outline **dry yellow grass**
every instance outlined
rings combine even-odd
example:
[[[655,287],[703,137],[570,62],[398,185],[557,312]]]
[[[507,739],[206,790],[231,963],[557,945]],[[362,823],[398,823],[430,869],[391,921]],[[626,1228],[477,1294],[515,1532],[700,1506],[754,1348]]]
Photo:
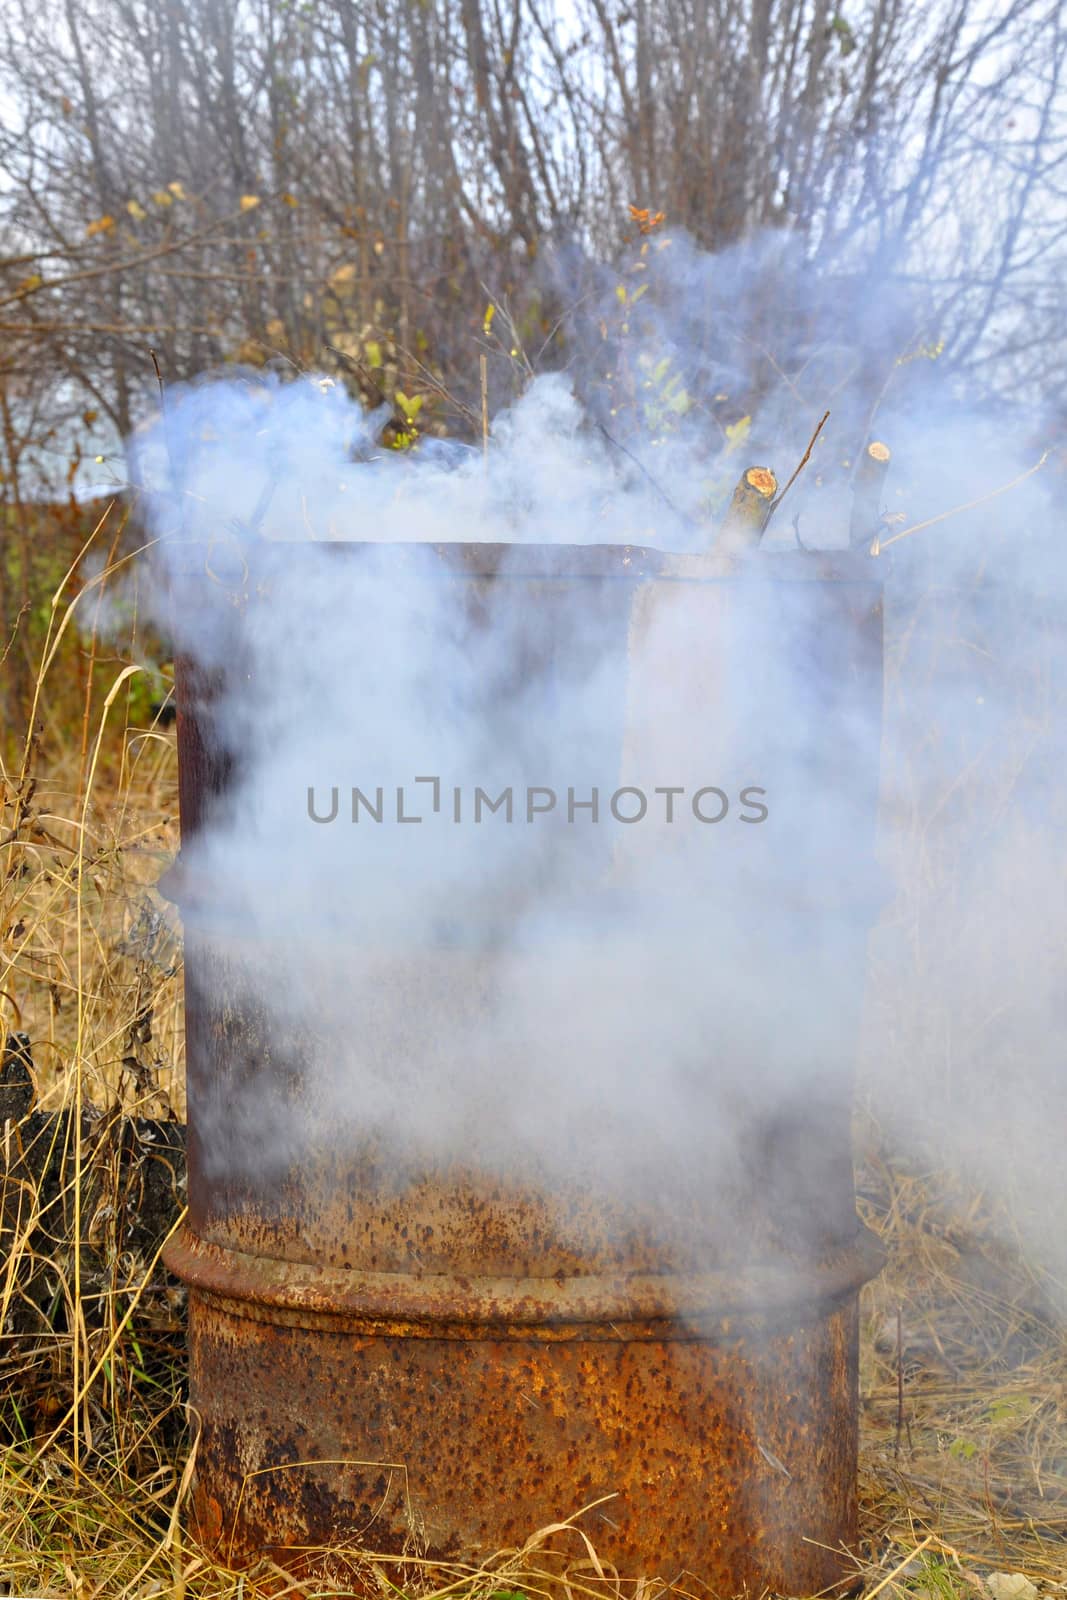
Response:
[[[14,741],[1,773],[0,1003],[4,1024],[32,1036],[42,1109],[67,1104],[80,1092],[98,1105],[118,1096],[129,1110],[163,1097],[180,1107],[183,1090],[180,996],[174,916],[150,887],[178,846],[177,775],[173,735],[143,720],[134,723],[131,696],[139,671],[125,659],[121,643],[99,636],[101,583],[76,587],[71,572],[51,599],[51,620],[39,646],[40,662],[26,736]],[[89,662],[84,693],[73,681],[73,664],[79,656]],[[136,633],[136,588],[129,587],[127,628]],[[114,577],[127,580],[135,564],[122,562]]]
[[[986,1600],[1033,1600],[1026,1578],[1043,1594],[1067,1594],[1067,1346],[1040,1276],[1011,1243],[1011,1219],[938,1172],[912,1171],[884,1155],[869,1127],[862,1134],[861,1209],[888,1247],[890,1264],[864,1297],[862,1375],[862,1541],[856,1580],[866,1596],[984,1596]],[[0,1004],[6,1028],[30,1035],[42,1108],[113,1107],[158,1117],[183,1110],[180,957],[169,915],[151,885],[178,845],[174,736],[135,721],[129,695],[134,679],[121,653],[90,630],[76,647],[92,656],[85,694],[72,698],[69,677],[73,631],[92,603],[68,582],[58,591],[41,649],[34,732],[5,765],[0,840]],[[70,1119],[48,1260],[31,1259],[30,1238],[44,1202],[31,1196],[4,1242],[0,1414],[8,1443],[0,1458],[0,1593],[93,1600],[227,1600],[286,1591],[276,1568],[238,1576],[212,1565],[182,1535],[182,1508],[193,1459],[182,1407],[182,1293],[122,1236],[120,1205],[81,1211],[89,1169],[108,1147],[86,1145]],[[564,1600],[605,1592],[649,1600],[664,1589],[655,1576],[624,1586],[601,1567],[578,1516],[534,1533],[524,1550],[500,1553],[482,1570],[424,1566],[405,1591],[478,1600],[507,1593]],[[310,1596],[350,1595],[355,1581],[396,1594],[396,1564],[365,1552],[336,1555]],[[7,1332],[27,1282],[45,1274],[54,1288],[52,1325]],[[108,1270],[89,1281],[74,1241],[93,1231]],[[1006,1588],[996,1574],[1024,1575]]]
[[[1009,1241],[1011,1220],[939,1172],[907,1170],[868,1151],[861,1173],[861,1211],[889,1247],[888,1267],[865,1292],[862,1355],[862,1493],[870,1538],[905,1546],[910,1538],[931,1534],[970,1570],[1019,1572],[1036,1581],[1063,1583],[1067,1572],[1067,1340],[1041,1277]]]

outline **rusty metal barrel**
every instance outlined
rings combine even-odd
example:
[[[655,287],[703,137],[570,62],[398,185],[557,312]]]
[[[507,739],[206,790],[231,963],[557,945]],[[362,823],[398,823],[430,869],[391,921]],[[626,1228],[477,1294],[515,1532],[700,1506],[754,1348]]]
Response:
[[[288,1568],[311,1568],[325,1548],[477,1561],[580,1509],[597,1553],[624,1576],[693,1574],[717,1593],[812,1593],[848,1583],[857,1520],[858,1296],[881,1256],[856,1216],[850,1149],[850,1074],[863,981],[865,934],[878,905],[874,847],[881,688],[881,591],[854,556],[767,556],[735,573],[702,558],[619,546],[246,546],[220,579],[219,555],[181,551],[175,603],[216,619],[209,649],[179,656],[177,678],[182,855],[166,886],[185,918],[190,1215],[166,1262],[189,1286],[191,1404],[201,1425],[192,1514],[195,1535],[235,1565],[267,1555]],[[576,833],[562,814],[546,827],[535,873],[502,895],[451,895],[448,917],[403,916],[328,942],[331,1004],[345,1004],[346,975],[374,959],[388,979],[352,988],[350,1031],[366,1071],[442,1081],[491,1023],[501,1105],[537,1051],[576,1051],[623,1006],[627,1024],[611,1034],[615,1063],[577,1134],[562,1116],[515,1161],[501,1160],[490,1130],[447,1142],[362,1131],[358,1103],[342,1125],[331,1099],[349,1081],[318,1060],[314,1026],[276,1014],[263,996],[285,985],[286,939],[314,940],[316,929],[249,926],[196,855],[197,841],[232,820],[242,782],[241,706],[254,700],[256,613],[310,565],[329,569],[331,586],[356,570],[353,628],[396,594],[433,593],[462,636],[463,661],[498,634],[510,642],[462,705],[496,750],[538,705],[583,771],[610,777],[632,812],[640,787],[700,791],[699,840],[729,753],[733,776],[763,790],[769,817],[710,858],[664,823]],[[696,1131],[675,1160],[633,1139],[635,1125],[656,1120],[657,1033],[684,1051],[685,1119]],[[554,920],[500,967],[499,944],[548,871],[558,865]],[[256,1156],[290,1115],[305,1133],[266,1166]],[[317,649],[315,617],[274,670],[297,677],[300,657]],[[429,723],[461,714],[433,682]],[[591,984],[597,1001],[573,1021],[574,997]],[[373,684],[351,683],[357,722]]]

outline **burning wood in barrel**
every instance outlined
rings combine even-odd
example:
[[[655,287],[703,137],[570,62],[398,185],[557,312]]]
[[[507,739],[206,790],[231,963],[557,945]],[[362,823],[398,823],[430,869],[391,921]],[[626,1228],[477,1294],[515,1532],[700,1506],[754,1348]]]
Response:
[[[817,477],[805,500],[803,515],[805,530],[810,522],[823,539],[829,534],[832,548],[837,548],[845,535],[836,531],[842,522],[847,523],[849,545],[856,550],[867,548],[878,529],[885,481],[891,459],[890,448],[880,440],[868,442],[858,461],[850,483],[837,478]],[[810,448],[784,491],[779,492],[776,476],[768,467],[749,467],[737,483],[712,548],[716,559],[724,558],[728,566],[737,557],[759,550],[769,521],[810,456]],[[801,548],[807,548],[798,516],[794,518],[794,535]]]

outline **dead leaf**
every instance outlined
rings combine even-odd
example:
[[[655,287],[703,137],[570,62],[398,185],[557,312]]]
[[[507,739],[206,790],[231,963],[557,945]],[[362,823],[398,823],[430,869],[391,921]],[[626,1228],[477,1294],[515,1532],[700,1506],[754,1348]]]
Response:
[[[1036,1586],[1025,1575],[1018,1573],[1002,1573],[994,1572],[986,1576],[985,1583],[994,1600],[1038,1600],[1039,1592]]]

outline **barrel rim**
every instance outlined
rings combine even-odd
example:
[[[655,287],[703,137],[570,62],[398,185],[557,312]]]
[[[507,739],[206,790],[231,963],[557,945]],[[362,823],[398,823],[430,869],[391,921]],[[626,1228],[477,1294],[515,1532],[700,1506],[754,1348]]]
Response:
[[[876,1235],[858,1223],[855,1234],[817,1260],[762,1263],[695,1274],[656,1274],[538,1278],[481,1277],[451,1274],[366,1272],[257,1255],[201,1238],[187,1223],[163,1250],[165,1266],[198,1294],[223,1302],[237,1315],[300,1325],[325,1323],[425,1336],[486,1337],[490,1330],[510,1330],[518,1336],[632,1338],[729,1333],[733,1324],[769,1318],[852,1296],[883,1268],[886,1253]]]
[[[225,587],[234,577],[243,583],[277,559],[360,559],[390,575],[406,570],[416,576],[430,576],[533,580],[598,578],[634,582],[652,578],[688,581],[740,581],[757,585],[770,581],[837,582],[881,593],[884,579],[872,571],[872,559],[864,549],[763,548],[728,556],[713,549],[689,552],[636,544],[461,541],[285,540],[247,539],[234,532],[209,540],[166,540],[158,553],[165,571],[172,577],[204,577]]]

